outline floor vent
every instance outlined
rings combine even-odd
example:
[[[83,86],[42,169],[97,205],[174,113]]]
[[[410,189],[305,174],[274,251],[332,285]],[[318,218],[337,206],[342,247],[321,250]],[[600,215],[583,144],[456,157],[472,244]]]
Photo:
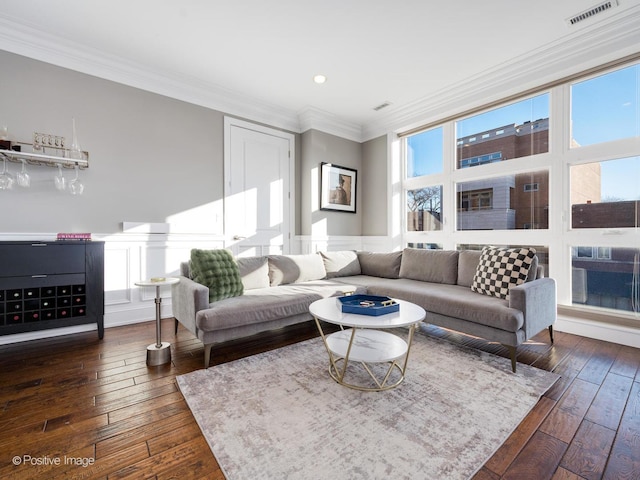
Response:
[[[385,101],[385,102],[377,106],[373,107],[373,110],[378,111],[391,105],[391,102],[387,101]]]
[[[617,0],[610,0],[601,3],[597,5],[586,11],[580,13],[565,20],[570,25],[574,25],[582,21],[592,17],[596,15],[618,6]]]

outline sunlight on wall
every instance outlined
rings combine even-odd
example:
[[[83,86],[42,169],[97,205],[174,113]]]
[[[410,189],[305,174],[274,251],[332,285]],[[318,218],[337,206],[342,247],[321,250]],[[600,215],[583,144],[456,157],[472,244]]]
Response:
[[[283,178],[270,182],[270,196],[269,205],[265,206],[269,209],[270,227],[275,227],[281,225],[283,222],[283,209],[284,187],[284,183]]]
[[[130,263],[129,252],[127,248],[105,248],[105,274],[104,278],[105,304],[109,305],[121,303],[127,303],[131,300],[129,292],[131,285],[131,280],[128,267]]]
[[[223,234],[223,202],[221,198],[220,200],[197,206],[187,210],[182,211],[167,217],[166,220],[170,225],[170,233],[198,233],[219,234]]]
[[[311,233],[312,237],[323,237],[328,235],[328,229],[327,220],[328,219],[324,218],[312,224],[312,229]]]
[[[258,197],[258,192],[256,188],[253,188],[227,196],[225,208],[226,216],[225,234],[232,236],[236,236],[249,237],[255,234],[257,227],[257,221],[259,212]]]

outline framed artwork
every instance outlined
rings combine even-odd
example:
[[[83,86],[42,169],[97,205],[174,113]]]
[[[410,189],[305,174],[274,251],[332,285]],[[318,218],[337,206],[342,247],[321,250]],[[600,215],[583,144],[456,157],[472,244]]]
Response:
[[[356,201],[357,171],[349,168],[323,162],[321,165],[320,179],[321,183],[320,192],[320,206],[321,210],[327,210],[347,212],[352,213],[356,213]]]

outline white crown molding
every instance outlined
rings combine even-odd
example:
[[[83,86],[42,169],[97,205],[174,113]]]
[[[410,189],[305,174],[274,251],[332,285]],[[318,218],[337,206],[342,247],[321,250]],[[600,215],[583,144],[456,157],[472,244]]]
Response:
[[[357,142],[362,142],[362,129],[360,125],[356,123],[345,121],[330,113],[314,107],[309,106],[298,112],[298,117],[301,133],[311,129],[317,130]]]
[[[216,110],[221,112],[297,133],[301,133],[311,128],[361,142],[361,125],[346,122],[331,114],[312,107],[305,109],[299,113],[247,96],[220,86],[175,73],[171,75],[144,67],[120,57],[105,54],[99,51],[41,31],[17,21],[5,15],[0,14],[0,48],[6,51],[83,73]]]
[[[220,86],[182,75],[156,71],[124,59],[67,40],[59,36],[51,35],[19,22],[8,16],[0,14],[0,49],[51,64],[144,90],[220,111],[295,132],[300,131],[296,112],[246,96]]]
[[[375,120],[361,125],[343,120],[332,114],[312,106],[307,107],[297,113],[195,78],[176,73],[172,75],[143,67],[120,57],[106,55],[102,52],[57,36],[44,33],[28,25],[22,24],[8,16],[0,14],[0,49],[55,65],[216,110],[297,133],[314,129],[359,142],[363,142],[386,134],[416,127],[513,95],[558,79],[640,51],[640,5],[636,5],[603,20],[584,26],[580,32],[568,32],[566,37],[535,50],[528,54],[485,71],[409,104],[393,108]]]
[[[398,132],[418,127],[527,90],[635,53],[640,52],[640,4],[612,16],[577,33],[570,33],[564,38],[546,45],[525,55],[502,64],[411,103],[395,108],[376,120],[363,125],[362,141],[378,137],[391,131]]]

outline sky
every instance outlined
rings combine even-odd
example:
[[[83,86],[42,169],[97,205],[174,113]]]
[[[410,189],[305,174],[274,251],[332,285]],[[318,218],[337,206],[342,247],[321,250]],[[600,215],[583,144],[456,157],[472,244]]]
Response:
[[[574,84],[571,88],[571,112],[572,136],[579,145],[584,146],[640,136],[640,65],[636,65]],[[456,122],[457,138],[493,129],[503,125],[523,123],[549,117],[549,94],[544,94]],[[640,156],[601,162],[602,184],[602,199],[613,198],[621,200],[640,200]],[[443,144],[441,127],[408,138],[408,145],[415,158],[425,158],[429,161],[409,162],[408,177],[442,172]]]

